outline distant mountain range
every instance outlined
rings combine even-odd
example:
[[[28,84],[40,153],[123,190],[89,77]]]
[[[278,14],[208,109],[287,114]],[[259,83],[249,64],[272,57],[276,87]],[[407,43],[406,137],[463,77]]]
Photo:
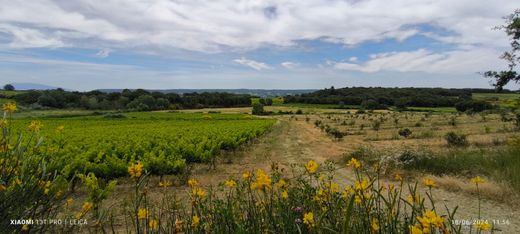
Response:
[[[146,90],[151,92],[174,93],[180,94],[198,92],[196,93],[209,92],[221,92],[237,94],[248,94],[253,96],[266,97],[272,97],[292,95],[299,94],[310,93],[318,90],[316,89],[307,89],[295,90],[261,89],[166,89],[162,90]],[[98,91],[110,93],[111,92],[120,92],[124,89],[99,89]]]
[[[58,87],[34,83],[12,83],[16,90],[50,90],[60,88]]]

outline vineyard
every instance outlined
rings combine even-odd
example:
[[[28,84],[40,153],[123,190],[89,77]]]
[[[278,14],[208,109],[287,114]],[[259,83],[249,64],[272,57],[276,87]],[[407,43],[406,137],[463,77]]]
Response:
[[[206,162],[219,153],[234,150],[239,146],[262,134],[268,130],[275,120],[255,118],[242,114],[164,113],[129,113],[95,116],[60,118],[55,117],[39,119],[43,126],[39,133],[44,139],[41,154],[52,155],[50,169],[57,169],[66,175],[73,176],[75,172],[85,173],[92,172],[102,178],[113,178],[126,175],[128,164],[137,161],[141,161],[149,172],[157,175],[174,174],[180,172],[189,162]],[[13,127],[16,134],[25,130],[34,119],[28,118],[13,120]]]

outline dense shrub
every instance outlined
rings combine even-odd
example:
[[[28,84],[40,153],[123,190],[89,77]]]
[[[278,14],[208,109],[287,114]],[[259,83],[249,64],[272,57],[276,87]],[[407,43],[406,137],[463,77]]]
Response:
[[[399,135],[403,137],[408,138],[412,133],[412,131],[410,129],[406,128],[402,129],[401,128],[398,132]]]
[[[466,135],[461,135],[457,134],[454,132],[448,132],[444,137],[449,147],[462,147],[467,146],[469,145]]]
[[[457,111],[462,112],[470,111],[473,112],[481,112],[485,110],[492,109],[492,105],[487,102],[483,101],[473,100],[465,100],[455,104],[455,107]]]
[[[260,103],[254,103],[252,107],[252,114],[255,115],[262,115],[266,112],[264,110],[264,105]]]

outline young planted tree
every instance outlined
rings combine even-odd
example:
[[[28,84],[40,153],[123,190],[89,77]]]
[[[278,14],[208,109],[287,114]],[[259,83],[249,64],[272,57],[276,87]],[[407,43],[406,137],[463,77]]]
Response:
[[[405,138],[408,138],[412,133],[412,131],[410,129],[406,128],[402,129],[401,128],[398,132],[399,135]]]

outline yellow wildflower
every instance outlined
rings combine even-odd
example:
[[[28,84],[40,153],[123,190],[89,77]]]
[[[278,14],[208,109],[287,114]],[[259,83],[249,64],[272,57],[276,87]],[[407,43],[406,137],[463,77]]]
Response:
[[[281,192],[281,197],[284,199],[288,199],[288,192],[289,191],[285,190]]]
[[[43,124],[39,121],[31,121],[31,122],[28,128],[29,128],[30,131],[38,132],[43,126]]]
[[[129,175],[133,178],[137,178],[141,177],[143,168],[145,166],[140,162],[136,163],[138,164],[133,164],[128,167],[128,171]]]
[[[194,228],[198,227],[200,223],[200,218],[196,215],[195,214],[192,218],[192,221],[191,226]]]
[[[51,181],[41,181],[39,186],[40,186],[42,190],[43,190],[45,195],[49,195],[48,194],[50,190],[51,184],[52,186]]]
[[[491,230],[492,229],[492,225],[490,223],[486,222],[479,222],[475,224],[475,226],[478,230],[487,231]]]
[[[431,187],[436,187],[436,183],[433,179],[429,178],[425,178],[424,180],[423,178],[423,184],[428,187],[433,188]]]
[[[266,188],[271,189],[271,179],[263,170],[259,169],[258,169],[256,173],[256,178],[255,182],[252,183],[251,186],[252,189],[261,189]]]
[[[471,182],[477,185],[480,184],[485,183],[485,181],[479,176],[477,176],[473,178],[472,177]]]
[[[351,186],[346,186],[341,196],[345,199],[346,199],[350,196],[349,195],[354,193],[354,191]]]
[[[146,219],[148,212],[146,208],[140,208],[138,211],[138,219]]]
[[[434,211],[430,210],[424,213],[423,216],[421,216],[417,217],[417,219],[423,228],[429,229],[431,226],[438,227],[442,227],[444,224],[444,218],[441,217],[437,215]]]
[[[206,196],[206,192],[201,188],[197,187],[194,187],[192,190],[192,194],[191,192],[192,197],[201,199],[205,197]]]
[[[403,179],[401,175],[397,173],[396,173],[394,177],[395,180],[398,181],[402,181]]]
[[[376,219],[372,219],[371,226],[372,231],[375,232],[379,231],[380,228],[377,220]]]
[[[355,188],[358,190],[366,190],[369,186],[369,181],[366,179],[364,179],[360,181],[359,180],[355,182]]]
[[[22,184],[22,182],[19,178],[15,178],[14,181],[15,184],[20,185]]]
[[[314,200],[318,202],[324,202],[328,200],[328,196],[326,192],[322,189],[320,189],[316,192],[318,193],[314,196]]]
[[[361,168],[361,164],[357,159],[353,158],[352,158],[348,161],[347,166],[357,169]]]
[[[316,172],[318,167],[318,163],[317,162],[313,160],[309,160],[307,164],[306,165],[306,169],[308,173],[312,174]]]
[[[314,216],[312,212],[309,212],[304,214],[303,222],[308,225],[308,226],[312,228],[313,227],[315,227]]]
[[[225,186],[229,188],[233,188],[236,187],[237,184],[236,183],[234,180],[228,180],[225,182]]]
[[[414,194],[416,195],[408,195],[407,201],[408,199],[409,203],[417,203],[421,201],[421,199],[419,194]]]
[[[156,219],[151,219],[149,222],[149,228],[153,230],[157,230],[158,228],[158,220]]]
[[[169,181],[165,180],[159,182],[159,187],[168,187],[172,185],[173,184]]]
[[[331,182],[329,183],[327,183],[327,188],[330,193],[339,193],[340,189],[340,188],[339,184]]]
[[[183,221],[182,221],[178,219],[176,219],[175,224],[175,232],[178,233],[182,231],[182,227]]]
[[[394,188],[394,184],[388,184],[387,187],[389,191],[393,191],[395,187]]]
[[[71,206],[74,200],[72,199],[74,198],[68,198],[66,201],[66,205],[69,206]]]
[[[410,234],[423,234],[423,232],[421,228],[416,224],[417,225],[411,226],[410,224]]]
[[[188,186],[192,188],[196,187],[200,184],[199,183],[196,179],[189,179],[188,182]]]
[[[277,182],[276,187],[279,189],[283,189],[287,188],[287,184],[285,180],[281,179]]]
[[[356,202],[354,203],[358,203],[358,204],[362,202],[362,200],[360,196],[359,195],[355,195],[354,201]]]
[[[242,174],[242,178],[245,180],[247,180],[251,177],[251,173],[247,171]]]
[[[9,102],[11,103],[7,103],[3,104],[3,111],[7,112],[8,113],[12,113],[17,110],[17,107],[15,103]]]
[[[84,202],[84,204],[82,206],[82,212],[85,213],[89,211],[93,207],[93,203],[89,202]]]
[[[22,227],[22,231],[28,231],[29,229],[29,225],[28,224],[24,224]]]

